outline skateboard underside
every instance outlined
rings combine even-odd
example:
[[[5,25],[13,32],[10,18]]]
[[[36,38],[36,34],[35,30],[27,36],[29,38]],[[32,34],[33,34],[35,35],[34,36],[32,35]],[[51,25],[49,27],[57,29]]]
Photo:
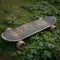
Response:
[[[46,18],[39,19],[29,23],[27,23],[14,29],[10,30],[8,30],[2,33],[2,38],[8,41],[12,41],[12,42],[21,40],[28,37],[29,36],[34,34],[47,28],[54,24],[55,24],[56,20],[55,18],[51,17],[44,17]]]

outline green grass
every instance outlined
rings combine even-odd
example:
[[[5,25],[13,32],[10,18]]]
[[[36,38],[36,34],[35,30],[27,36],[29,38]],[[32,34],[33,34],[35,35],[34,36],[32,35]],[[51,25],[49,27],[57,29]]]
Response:
[[[0,3],[0,34],[8,27],[14,28],[16,27],[24,24],[37,19],[38,17],[53,16],[57,19],[57,21],[55,25],[57,26],[57,29],[53,32],[52,32],[48,29],[45,30],[41,32],[35,34],[29,37],[24,40],[26,43],[26,47],[24,49],[20,50],[19,51],[16,47],[16,43],[13,43],[5,41],[1,38],[1,35],[0,38],[0,60],[10,60],[8,59],[13,60],[42,60],[40,59],[45,60],[49,60],[47,59],[52,60],[60,60],[60,7],[57,6],[60,6],[58,3],[54,5],[55,4],[51,4],[51,3],[46,1],[28,0],[1,0]]]

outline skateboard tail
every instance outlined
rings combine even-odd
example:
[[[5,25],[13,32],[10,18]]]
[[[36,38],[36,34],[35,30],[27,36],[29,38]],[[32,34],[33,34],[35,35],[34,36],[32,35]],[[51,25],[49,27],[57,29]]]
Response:
[[[50,24],[53,25],[56,23],[57,19],[55,17],[49,16],[50,17],[46,17],[42,19],[44,20]]]
[[[1,34],[1,36],[5,41],[16,42],[19,40],[14,40],[16,41],[8,39],[6,37],[5,38],[3,34],[4,32]]]

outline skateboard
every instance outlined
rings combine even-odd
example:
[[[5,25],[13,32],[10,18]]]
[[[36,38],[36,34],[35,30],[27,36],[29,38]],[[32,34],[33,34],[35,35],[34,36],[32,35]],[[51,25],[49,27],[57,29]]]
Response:
[[[18,27],[14,29],[10,28],[7,28],[6,31],[4,31],[1,35],[2,38],[7,41],[13,42],[17,42],[16,46],[17,46],[18,49],[20,49],[25,46],[26,43],[22,40],[32,35],[45,29],[50,27],[50,30],[53,31],[55,31],[53,30],[57,27],[54,25],[56,22],[56,18],[49,16],[48,17],[42,18],[40,18],[36,20],[25,24],[21,26],[18,26]]]

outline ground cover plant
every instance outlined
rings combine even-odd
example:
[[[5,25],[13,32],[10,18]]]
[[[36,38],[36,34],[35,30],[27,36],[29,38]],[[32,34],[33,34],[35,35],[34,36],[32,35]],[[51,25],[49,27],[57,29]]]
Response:
[[[17,43],[13,43],[5,41],[1,38],[1,35],[0,38],[0,60],[10,60],[8,59],[13,60],[49,60],[47,59],[52,60],[60,60],[60,6],[59,8],[60,4],[60,0],[0,0],[0,34],[8,27],[14,28],[21,25],[29,22],[35,20],[40,17],[50,16],[54,16],[57,20],[56,24],[54,24],[58,27],[57,28],[54,32],[52,32],[48,29],[45,30],[41,32],[35,34],[23,40],[26,42],[26,47],[24,49],[20,50],[17,49],[15,45]]]

